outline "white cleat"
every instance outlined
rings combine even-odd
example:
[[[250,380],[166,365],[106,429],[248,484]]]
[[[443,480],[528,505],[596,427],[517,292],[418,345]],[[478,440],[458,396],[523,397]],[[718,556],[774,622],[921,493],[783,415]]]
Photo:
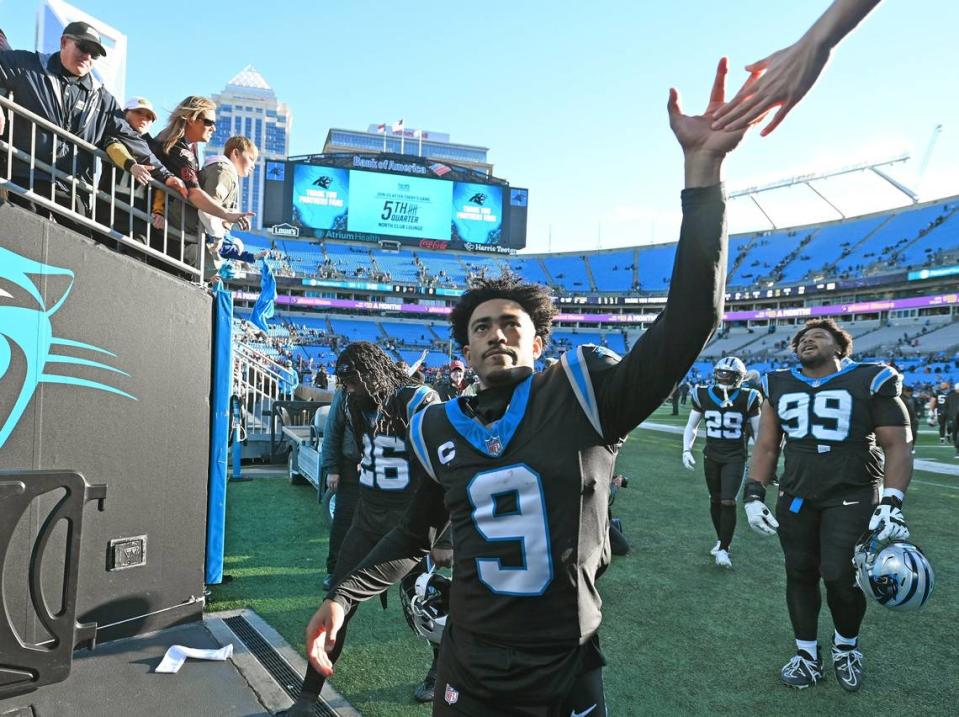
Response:
[[[732,568],[732,563],[729,555],[726,550],[717,550],[715,557],[715,562],[716,566],[726,568]]]
[[[716,544],[714,546],[710,551],[710,555],[714,556],[719,552],[721,543],[717,540]]]

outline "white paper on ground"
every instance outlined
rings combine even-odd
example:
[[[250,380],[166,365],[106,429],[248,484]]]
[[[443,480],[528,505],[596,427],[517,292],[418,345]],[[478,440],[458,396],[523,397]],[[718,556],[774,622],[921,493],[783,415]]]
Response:
[[[217,661],[225,661],[233,655],[233,645],[229,644],[217,650],[193,648],[179,645],[173,645],[168,649],[161,662],[154,671],[158,673],[177,673],[187,658]]]

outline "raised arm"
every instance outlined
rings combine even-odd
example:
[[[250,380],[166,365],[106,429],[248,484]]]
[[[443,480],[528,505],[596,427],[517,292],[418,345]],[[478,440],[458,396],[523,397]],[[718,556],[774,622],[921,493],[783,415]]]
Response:
[[[682,195],[683,217],[666,306],[659,316],[622,361],[615,365],[591,371],[604,437],[611,441],[626,435],[659,406],[688,371],[722,317],[727,261],[724,193],[720,183],[723,160],[740,142],[745,131],[719,131],[710,129],[713,114],[723,102],[727,62],[723,57],[718,66],[709,102],[703,115],[683,115],[677,90],[670,89],[668,108],[670,125],[684,152],[685,188]]]
[[[717,112],[714,128],[738,129],[762,120],[765,114],[778,107],[776,114],[760,133],[764,137],[774,130],[814,85],[825,67],[834,48],[879,4],[880,0],[835,0],[826,11],[796,43],[749,65],[745,69],[751,74],[734,98]]]

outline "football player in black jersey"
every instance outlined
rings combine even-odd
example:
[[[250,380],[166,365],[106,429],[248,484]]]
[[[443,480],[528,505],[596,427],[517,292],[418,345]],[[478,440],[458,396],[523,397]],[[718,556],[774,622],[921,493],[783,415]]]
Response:
[[[866,598],[855,584],[852,557],[857,540],[867,528],[879,531],[878,540],[905,539],[909,534],[900,508],[912,473],[911,437],[907,410],[901,399],[901,375],[884,364],[851,362],[852,338],[831,319],[809,320],[790,342],[800,364],[797,368],[770,372],[762,379],[768,407],[763,411],[744,496],[745,508],[751,527],[764,535],[778,532],[785,557],[787,604],[798,652],[780,671],[783,682],[798,689],[816,684],[823,676],[823,662],[817,643],[817,625],[821,602],[819,583],[822,579],[834,625],[832,657],[837,680],[844,689],[855,692],[862,685],[862,655],[857,641],[866,609]],[[783,438],[785,461],[774,518],[764,504],[765,485],[774,472]]]
[[[759,419],[762,401],[759,391],[742,386],[747,373],[745,365],[738,357],[726,356],[716,363],[713,372],[713,386],[696,386],[691,393],[692,407],[684,433],[682,460],[686,469],[695,470],[695,461],[692,451],[700,422],[705,418],[706,428],[706,440],[703,452],[705,478],[710,498],[710,513],[718,541],[711,551],[717,566],[731,569],[730,545],[736,526],[736,498],[743,481],[747,455],[747,446],[750,427],[753,436],[758,435]]]
[[[348,394],[346,414],[356,436],[360,455],[360,493],[351,526],[343,539],[333,578],[334,585],[358,565],[383,536],[397,525],[415,494],[422,471],[417,469],[408,448],[407,433],[409,422],[416,413],[439,399],[435,391],[409,376],[379,347],[367,342],[353,342],[341,352],[336,363],[336,377]],[[305,717],[313,714],[313,706],[325,681],[325,676],[309,665],[300,696],[286,713],[287,717]],[[345,622],[329,659],[334,662],[344,646]],[[416,693],[428,691],[435,679],[433,668]]]
[[[607,349],[586,345],[567,352],[559,363],[537,374],[533,368],[548,338],[556,308],[544,287],[523,283],[513,276],[476,282],[460,299],[451,314],[452,333],[482,385],[478,394],[429,407],[413,418],[409,439],[428,476],[400,526],[385,538],[356,571],[332,590],[307,627],[307,653],[312,663],[327,672],[342,616],[358,602],[388,588],[429,548],[430,533],[451,521],[454,550],[450,611],[442,641],[433,715],[463,717],[605,715],[598,632],[601,616],[596,580],[610,562],[608,495],[619,441],[661,404],[692,364],[721,317],[727,259],[721,165],[743,135],[712,131],[709,115],[722,101],[726,62],[721,61],[705,115],[683,116],[673,89],[668,104],[670,124],[685,152],[686,188],[682,194],[683,220],[666,308],[622,360]]]

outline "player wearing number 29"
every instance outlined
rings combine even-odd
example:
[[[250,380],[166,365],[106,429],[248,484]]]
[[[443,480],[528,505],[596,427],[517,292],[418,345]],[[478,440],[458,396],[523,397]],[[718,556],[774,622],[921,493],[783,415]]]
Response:
[[[357,440],[360,454],[360,493],[352,524],[343,539],[333,578],[334,584],[356,567],[378,541],[396,525],[405,512],[415,494],[422,473],[410,454],[407,438],[408,425],[414,415],[428,405],[440,399],[435,391],[406,375],[378,346],[367,342],[355,342],[348,345],[337,358],[336,376],[347,392],[347,416]],[[293,717],[313,715],[313,705],[323,686],[326,677],[310,665],[300,695],[286,715]],[[336,659],[345,641],[345,625],[331,659]]]
[[[409,435],[417,457],[429,474],[401,525],[381,542],[360,568],[331,591],[307,628],[307,656],[320,669],[331,669],[327,653],[345,612],[398,580],[429,546],[429,531],[451,522],[455,557],[450,612],[442,641],[433,715],[601,716],[605,714],[598,632],[601,616],[596,580],[609,563],[608,494],[619,442],[665,399],[698,355],[721,315],[727,257],[721,167],[724,156],[738,144],[743,134],[712,131],[709,118],[722,99],[726,60],[720,63],[706,115],[683,116],[674,90],[668,104],[670,124],[684,150],[686,188],[682,196],[683,220],[666,308],[624,359],[593,345],[566,352],[561,362],[538,374],[533,368],[549,336],[555,307],[545,289],[510,276],[477,282],[460,298],[451,315],[452,334],[481,382],[479,394],[428,407],[414,418]]]
[[[743,480],[747,455],[748,427],[757,435],[762,401],[759,391],[742,386],[747,374],[745,364],[738,358],[729,355],[719,360],[713,369],[713,386],[697,386],[692,393],[692,409],[684,432],[682,460],[686,469],[693,470],[695,466],[692,450],[699,424],[705,418],[706,428],[706,440],[704,450],[704,471],[710,498],[710,512],[718,540],[711,552],[718,567],[732,568],[729,550],[736,525],[736,498]]]
[[[762,415],[744,500],[751,527],[764,534],[778,533],[785,556],[787,604],[796,640],[797,654],[782,668],[781,679],[788,685],[801,688],[816,684],[823,676],[823,663],[817,643],[817,624],[821,603],[819,583],[822,578],[835,629],[831,654],[839,685],[852,692],[862,685],[862,655],[858,646],[859,629],[866,611],[866,598],[856,585],[852,559],[856,542],[866,529],[878,531],[878,540],[903,539],[910,535],[900,509],[912,470],[908,411],[900,398],[901,375],[883,364],[851,362],[852,338],[831,319],[811,320],[793,337],[791,345],[799,361],[800,367],[768,373],[762,381],[768,404]],[[765,485],[775,469],[783,435],[785,462],[774,519],[764,504]],[[881,501],[877,488],[884,478]]]

